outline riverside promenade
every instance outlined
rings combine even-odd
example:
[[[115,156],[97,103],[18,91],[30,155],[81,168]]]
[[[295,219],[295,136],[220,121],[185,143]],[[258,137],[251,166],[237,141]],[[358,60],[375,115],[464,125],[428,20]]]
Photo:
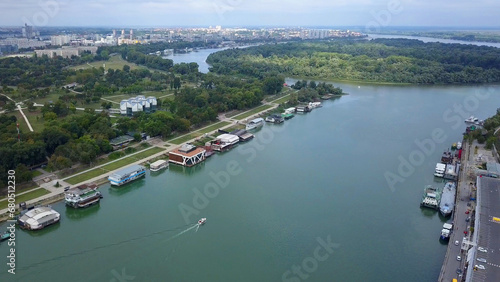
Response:
[[[195,137],[181,144],[177,144],[169,143],[169,141],[163,141],[156,145],[147,149],[141,150],[104,164],[90,168],[86,170],[61,179],[56,179],[46,183],[41,184],[39,188],[34,189],[17,194],[16,197],[33,191],[39,189],[46,189],[49,193],[33,199],[26,201],[26,205],[41,204],[47,204],[59,201],[64,198],[64,187],[70,186],[72,187],[76,187],[83,184],[93,183],[102,184],[109,175],[123,168],[123,167],[115,169],[73,185],[72,185],[64,181],[70,178],[107,165],[111,163],[119,161],[123,159],[156,147],[165,147],[165,150],[155,154],[128,164],[126,166],[145,163],[149,160],[168,154],[169,151],[182,145],[183,144],[193,142],[200,137]],[[290,95],[288,94],[269,102],[263,103],[263,105],[269,105],[270,107],[262,111],[252,114],[247,118],[252,118],[273,110],[279,106],[279,105],[274,102]],[[221,115],[218,122],[228,121],[230,123],[218,129],[226,129],[240,123],[240,120],[232,118],[228,118],[223,115]],[[8,208],[0,210],[0,222],[8,219]],[[236,115],[238,116],[251,112],[255,109],[251,109]],[[201,131],[213,125],[213,124],[194,131],[193,132]],[[59,182],[59,187],[55,187],[53,183]],[[7,201],[7,198],[0,200],[0,202]],[[177,138],[193,133],[190,132]],[[16,200],[16,210],[19,204]]]

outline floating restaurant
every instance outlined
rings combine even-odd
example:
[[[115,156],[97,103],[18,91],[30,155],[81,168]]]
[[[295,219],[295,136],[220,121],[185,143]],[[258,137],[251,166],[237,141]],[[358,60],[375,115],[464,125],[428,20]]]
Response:
[[[206,150],[204,148],[200,148],[188,143],[181,146],[181,147],[169,152],[169,162],[181,165],[190,167],[202,162],[205,160],[205,154]]]

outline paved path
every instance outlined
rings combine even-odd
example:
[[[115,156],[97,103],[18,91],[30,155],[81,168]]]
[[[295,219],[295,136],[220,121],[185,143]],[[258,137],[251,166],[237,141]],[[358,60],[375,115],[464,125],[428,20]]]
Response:
[[[91,179],[86,180],[76,184],[72,185],[64,181],[74,176],[82,174],[94,169],[102,167],[109,164],[134,155],[152,148],[149,148],[130,154],[118,159],[101,165],[96,166],[86,170],[64,178],[62,179],[56,179],[41,185],[42,188],[47,189],[50,193],[25,202],[28,204],[34,203],[45,200],[64,193],[64,187],[71,186],[75,187],[83,184],[90,183],[100,180],[113,173],[123,168],[123,167],[102,174]],[[139,164],[144,163],[146,160],[158,157],[164,154],[168,153],[169,147],[173,146],[176,148],[183,144],[178,145],[166,142],[160,142],[155,147],[168,147],[163,151],[148,157],[129,164],[127,165]],[[223,120],[218,122],[227,121],[232,123],[220,128],[221,129],[229,128],[238,122],[241,122],[224,116]],[[273,105],[273,107],[254,114],[252,117],[268,111],[278,107],[278,104],[272,103],[278,99],[265,103]],[[183,143],[191,143],[200,137],[195,137]],[[59,189],[53,186],[54,181],[58,181],[60,185]],[[214,125],[212,124],[199,129],[193,132],[200,131]],[[7,212],[7,208],[0,211],[0,216]],[[249,110],[239,114],[243,114],[254,109]],[[277,99],[285,97],[283,96]],[[176,138],[184,136],[182,135]]]
[[[471,233],[469,232],[465,236],[464,231],[469,231],[471,220],[467,222],[466,219],[471,217],[473,213],[472,210],[475,208],[475,203],[469,200],[474,186],[474,180],[469,179],[468,175],[469,171],[474,168],[474,149],[478,142],[474,141],[473,144],[468,144],[463,148],[464,158],[462,162],[462,166],[460,172],[457,193],[455,209],[453,220],[454,226],[453,232],[451,235],[447,251],[440,274],[439,281],[452,281],[452,279],[458,279],[459,282],[463,276],[459,276],[457,270],[459,269],[464,272],[466,262],[467,252],[470,246],[469,245]],[[457,256],[461,256],[461,261],[457,261]],[[460,242],[458,246],[454,245],[456,241]],[[464,213],[468,210],[472,211],[469,214]]]
[[[17,105],[19,111],[23,117],[30,131],[32,132],[34,131],[29,121],[26,116],[22,110],[20,105]]]

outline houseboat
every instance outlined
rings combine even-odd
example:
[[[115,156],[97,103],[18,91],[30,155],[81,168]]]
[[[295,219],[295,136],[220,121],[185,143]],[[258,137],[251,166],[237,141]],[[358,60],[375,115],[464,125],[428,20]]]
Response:
[[[159,160],[150,164],[150,170],[151,172],[155,172],[168,167],[168,162],[165,160]]]
[[[283,113],[282,112],[281,117],[285,119],[283,120],[288,120],[294,117],[295,116],[291,113]]]
[[[50,225],[56,223],[60,220],[60,214],[49,206],[39,206],[41,207],[36,207],[28,211],[18,218],[18,222],[19,226],[23,229],[32,230],[38,230]]]
[[[146,169],[144,166],[138,165],[131,165],[112,174],[108,177],[108,179],[112,185],[120,186],[130,182],[139,178],[143,176],[145,176]]]
[[[446,165],[442,163],[437,163],[435,169],[435,171],[434,176],[438,177],[443,178],[445,173],[446,167]]]
[[[246,124],[246,130],[250,130],[259,128],[263,126],[264,124],[264,119],[262,118],[257,118],[252,120]]]
[[[429,185],[424,188],[424,192],[420,205],[422,207],[426,207],[434,209],[438,209],[439,207],[440,202],[441,198],[441,193],[435,188]]]
[[[321,102],[310,102],[309,105],[310,108],[313,109],[317,108],[322,107]]]
[[[268,122],[274,123],[277,124],[282,123],[284,122],[284,118],[281,115],[277,114],[273,114],[271,115],[267,117],[266,117],[265,121]]]
[[[296,107],[296,112],[299,113],[303,113],[310,112],[311,110],[311,108],[307,105],[300,105]]]
[[[215,140],[211,142],[211,146],[214,151],[218,151],[221,152],[229,149],[233,146],[238,143],[240,139],[237,135],[229,134],[220,134]]]
[[[97,190],[97,185],[93,185],[87,186],[86,184],[70,189],[65,192],[65,204],[74,208],[83,208],[88,207],[99,202],[103,195]]]
[[[201,147],[197,147],[189,143],[187,143],[176,149],[169,152],[169,162],[172,163],[184,166],[191,167],[195,165],[204,161],[205,159],[205,154],[207,150]]]
[[[235,130],[229,133],[230,134],[238,136],[240,140],[240,142],[245,142],[250,140],[254,138],[254,135],[251,133],[250,133],[243,129],[238,129],[240,130]]]

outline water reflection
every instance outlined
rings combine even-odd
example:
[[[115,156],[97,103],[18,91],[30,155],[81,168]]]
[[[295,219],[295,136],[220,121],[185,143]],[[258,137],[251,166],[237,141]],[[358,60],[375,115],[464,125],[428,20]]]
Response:
[[[205,166],[205,161],[204,161],[192,167],[187,167],[179,165],[173,164],[172,163],[169,167],[169,170],[174,173],[177,173],[187,175],[191,175],[201,171],[204,170]]]
[[[56,223],[48,226],[40,230],[26,230],[22,229],[17,226],[16,228],[16,232],[20,232],[18,231],[24,232],[30,236],[33,237],[37,237],[42,236],[49,233],[53,232],[59,229],[61,224],[60,221]]]
[[[125,194],[130,191],[137,189],[144,186],[145,182],[144,177],[142,177],[142,178],[126,184],[122,186],[110,186],[108,190],[110,195],[119,196],[121,196]]]
[[[100,200],[99,202],[87,208],[82,208],[78,209],[70,207],[67,206],[66,209],[65,214],[68,219],[75,221],[77,221],[96,213],[100,208]]]

